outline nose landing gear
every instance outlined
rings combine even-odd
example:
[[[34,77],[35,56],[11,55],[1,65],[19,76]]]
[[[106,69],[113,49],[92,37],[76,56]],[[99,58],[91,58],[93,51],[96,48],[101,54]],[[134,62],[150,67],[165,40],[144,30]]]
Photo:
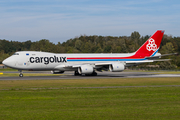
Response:
[[[20,74],[19,72],[19,77],[23,77],[23,75],[22,70],[19,70]]]

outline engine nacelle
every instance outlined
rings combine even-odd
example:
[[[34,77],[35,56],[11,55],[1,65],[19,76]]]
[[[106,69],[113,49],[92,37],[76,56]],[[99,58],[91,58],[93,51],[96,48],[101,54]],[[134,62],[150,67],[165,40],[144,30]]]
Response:
[[[92,74],[93,72],[93,67],[89,65],[83,65],[79,67],[78,70],[79,74]]]
[[[51,71],[52,74],[60,74],[64,73],[64,71],[56,70]]]
[[[112,72],[122,72],[125,68],[124,64],[120,63],[116,63],[109,65],[109,70]]]

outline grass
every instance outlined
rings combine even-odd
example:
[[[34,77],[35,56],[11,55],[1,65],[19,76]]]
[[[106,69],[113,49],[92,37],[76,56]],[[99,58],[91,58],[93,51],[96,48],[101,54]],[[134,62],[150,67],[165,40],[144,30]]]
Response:
[[[66,88],[85,87],[94,87],[119,86],[144,86],[163,85],[180,85],[180,78],[110,78],[112,79],[106,78],[108,79],[79,79],[61,80],[15,80],[9,81],[11,80],[5,81],[0,81],[0,90],[3,89],[18,89],[35,88],[59,88],[61,89]]]
[[[110,89],[73,89],[51,90],[25,91],[27,90],[19,91],[5,91],[1,92],[0,115],[1,119],[61,119],[66,120],[73,119],[90,119],[88,120],[95,119],[113,119],[149,119],[180,119],[179,113],[180,107],[179,102],[180,96],[179,92],[180,92],[179,88],[174,87],[172,88],[163,88],[132,88],[116,89],[118,88]]]
[[[163,85],[180,85],[180,78],[119,78],[117,79],[92,79],[70,80],[31,80],[4,81],[0,81],[0,119],[25,119],[29,120],[34,119],[61,119],[65,120],[74,119],[82,120],[86,119],[91,120],[108,119],[106,120],[123,119],[153,119],[159,120],[180,119],[180,91],[179,87],[152,87],[150,86]],[[104,88],[101,86],[149,86],[149,87],[115,88]],[[89,87],[101,87],[103,88],[91,88]],[[32,88],[38,88],[36,89],[30,89]]]

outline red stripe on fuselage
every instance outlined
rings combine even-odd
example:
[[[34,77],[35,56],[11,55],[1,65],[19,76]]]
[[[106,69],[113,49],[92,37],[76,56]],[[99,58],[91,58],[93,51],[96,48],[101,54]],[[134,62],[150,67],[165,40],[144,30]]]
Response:
[[[141,55],[135,54],[134,55],[125,57],[80,57],[66,58],[69,60],[73,60],[77,59],[75,60],[86,59],[141,59],[146,57],[147,55],[147,57],[151,55],[149,54],[144,55],[146,54],[139,54]]]
[[[128,57],[81,57],[71,58],[67,58],[68,60],[72,60],[79,59],[77,60],[84,59],[128,59],[135,58],[140,59],[138,58],[142,58],[144,57],[139,57],[132,56]]]

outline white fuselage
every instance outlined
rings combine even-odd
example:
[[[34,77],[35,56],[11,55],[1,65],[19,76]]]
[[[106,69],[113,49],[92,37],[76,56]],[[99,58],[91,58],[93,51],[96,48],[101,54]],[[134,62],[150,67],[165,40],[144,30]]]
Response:
[[[133,55],[135,53],[119,54],[113,54],[109,53],[105,54],[83,54],[60,54],[44,52],[27,51],[24,51],[20,52],[15,52],[17,53],[13,55],[8,58],[4,61],[3,60],[3,64],[7,64],[9,67],[22,70],[55,70],[57,66],[61,66],[62,64],[62,67],[58,67],[58,70],[70,70],[74,70],[74,68],[69,68],[67,67],[64,69],[63,65],[64,66],[68,66],[81,64],[102,63],[112,62],[119,61],[126,61],[123,59],[119,59],[119,57],[128,57]],[[118,59],[112,59],[110,58],[115,58],[118,57]],[[92,59],[87,59],[90,58]],[[101,59],[102,58],[104,59]]]

